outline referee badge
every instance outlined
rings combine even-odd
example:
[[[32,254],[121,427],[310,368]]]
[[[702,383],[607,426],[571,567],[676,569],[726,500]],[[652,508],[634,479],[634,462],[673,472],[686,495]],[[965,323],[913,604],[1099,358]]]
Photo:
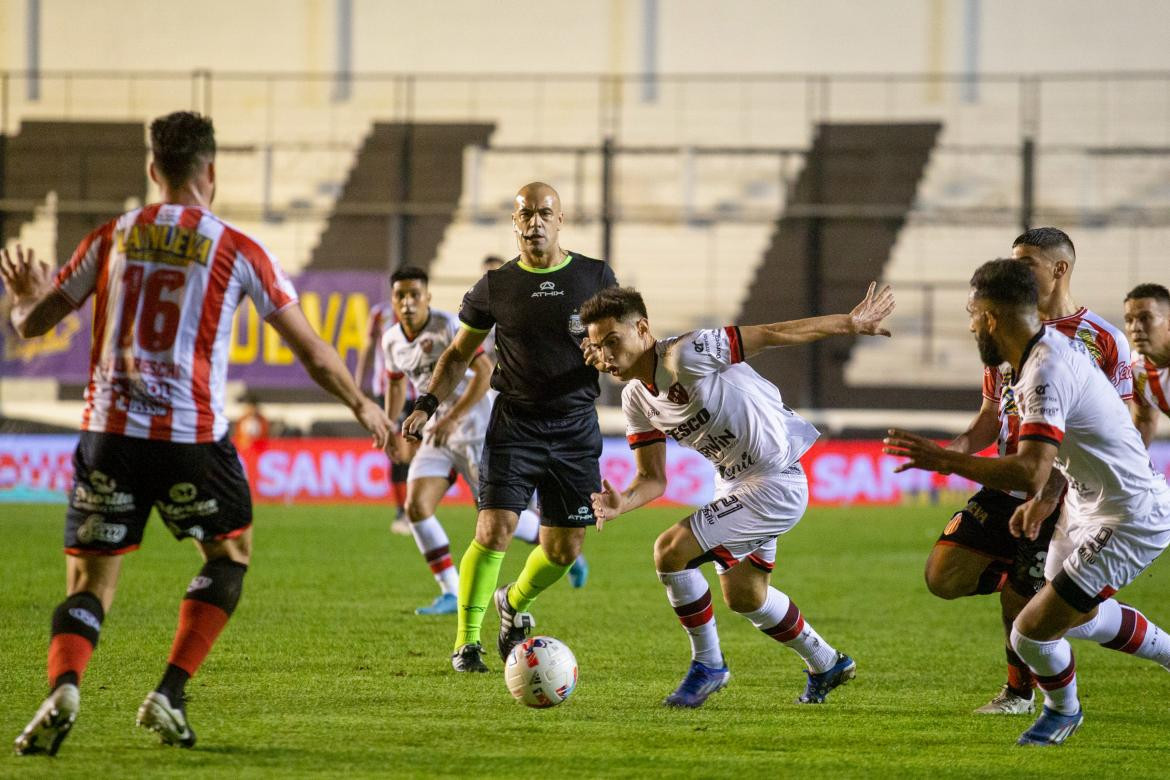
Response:
[[[586,332],[586,327],[584,326],[578,313],[574,312],[569,316],[568,325],[569,332],[574,336],[578,337],[583,336]]]

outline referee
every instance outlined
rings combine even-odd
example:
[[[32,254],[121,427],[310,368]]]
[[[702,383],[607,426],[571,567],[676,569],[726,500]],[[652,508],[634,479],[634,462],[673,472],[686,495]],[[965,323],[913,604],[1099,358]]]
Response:
[[[490,329],[495,326],[498,361],[491,387],[500,393],[492,411],[480,464],[479,509],[475,537],[460,562],[458,626],[451,663],[457,672],[487,672],[479,636],[485,611],[491,601],[500,617],[498,649],[503,660],[534,624],[527,610],[537,596],[563,577],[581,551],[586,527],[594,524],[590,495],[600,490],[599,460],[602,444],[594,403],[599,393],[597,370],[585,363],[580,343],[586,332],[577,313],[582,303],[602,289],[618,284],[607,263],[561,249],[558,238],[563,219],[560,197],[549,184],[534,182],[518,190],[512,220],[521,254],[496,270],[489,271],[465,294],[459,315],[462,329],[439,359],[428,392],[420,396],[403,426],[404,435],[417,438],[436,407],[453,391]],[[499,571],[521,511],[527,507],[534,490],[538,492],[542,518],[540,543],[529,556],[517,581],[496,589]]]

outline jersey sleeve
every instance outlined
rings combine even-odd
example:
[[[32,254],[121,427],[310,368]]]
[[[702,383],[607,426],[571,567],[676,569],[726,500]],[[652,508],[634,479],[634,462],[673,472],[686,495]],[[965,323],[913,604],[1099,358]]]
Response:
[[[983,377],[982,392],[983,397],[997,404],[1001,401],[1002,383],[1002,375],[998,367],[988,366],[984,366]]]
[[[476,284],[465,293],[459,313],[459,319],[462,326],[476,333],[486,333],[495,325],[495,321],[490,312],[488,275],[484,274]]]
[[[665,442],[666,434],[654,427],[638,402],[632,386],[628,385],[622,394],[622,407],[626,422],[627,440],[631,449],[636,449],[656,443]]]
[[[390,331],[386,331],[381,340],[379,347],[382,351],[385,375],[391,380],[399,380],[404,378],[404,373],[397,367],[393,358],[392,347],[392,337]]]
[[[1074,396],[1073,377],[1068,367],[1048,354],[1034,366],[1029,366],[1022,375],[1020,384],[1017,388],[1017,403],[1023,398],[1024,408],[1020,423],[1019,438],[1021,442],[1031,440],[1045,442],[1059,447],[1064,437],[1067,415]]]
[[[262,246],[241,233],[233,232],[233,238],[237,243],[238,258],[243,261],[236,263],[241,272],[244,291],[253,302],[260,316],[265,319],[298,302],[298,297],[291,280],[283,270],[274,256]]]
[[[675,343],[674,352],[678,373],[687,373],[697,376],[714,373],[729,365],[742,362],[744,358],[740,330],[736,325],[722,328],[698,330],[679,336]]]
[[[60,269],[55,278],[54,287],[76,310],[95,289],[103,257],[108,255],[113,234],[114,222],[111,221],[94,230],[85,237],[76,248],[68,263]]]

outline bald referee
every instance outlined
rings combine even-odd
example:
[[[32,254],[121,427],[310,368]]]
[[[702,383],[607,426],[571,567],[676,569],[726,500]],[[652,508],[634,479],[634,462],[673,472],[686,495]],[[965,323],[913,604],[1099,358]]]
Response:
[[[503,660],[535,623],[527,611],[538,595],[564,576],[580,552],[586,528],[594,524],[590,494],[600,491],[599,458],[603,447],[594,404],[599,392],[597,371],[585,363],[580,343],[586,332],[577,313],[582,303],[602,289],[618,284],[607,263],[562,249],[558,239],[563,217],[559,194],[549,184],[534,182],[519,189],[512,218],[521,254],[496,270],[488,271],[464,297],[459,316],[462,329],[439,359],[428,392],[419,397],[403,426],[404,435],[418,437],[431,414],[456,386],[490,329],[496,327],[497,366],[491,384],[499,392],[487,431],[480,465],[479,508],[475,537],[460,562],[458,624],[451,665],[459,672],[487,672],[480,636],[484,614],[491,601],[500,617],[498,649]],[[533,549],[517,581],[496,589],[498,574],[520,514],[536,490],[543,518],[539,545]]]

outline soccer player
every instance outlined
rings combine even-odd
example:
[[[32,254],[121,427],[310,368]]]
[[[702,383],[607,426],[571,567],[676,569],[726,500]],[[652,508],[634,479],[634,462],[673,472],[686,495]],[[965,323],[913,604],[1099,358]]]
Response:
[[[425,440],[410,459],[408,442],[394,434],[386,450],[394,462],[408,459],[406,514],[416,543],[441,589],[433,603],[415,610],[418,615],[454,614],[457,608],[458,576],[450,555],[449,539],[434,512],[456,474],[462,475],[475,494],[478,487],[478,462],[492,402],[486,397],[492,366],[482,351],[474,356],[464,378],[456,386],[453,397],[441,405],[424,430]],[[414,390],[428,387],[438,358],[460,331],[456,316],[430,307],[427,272],[417,267],[405,266],[391,274],[391,300],[398,324],[386,330],[382,338],[383,363],[389,381],[384,410],[390,419],[397,419],[405,404],[408,381]]]
[[[620,492],[607,482],[591,498],[597,527],[662,495],[666,486],[666,436],[710,459],[718,471],[714,500],[661,534],[654,545],[655,564],[669,601],[691,640],[692,661],[683,681],[663,702],[666,706],[694,708],[728,684],[730,672],[721,651],[708,586],[698,567],[709,561],[715,564],[726,604],[771,638],[793,649],[807,664],[807,684],[800,703],[822,703],[831,690],[855,677],[854,659],[836,650],[808,624],[791,598],[768,583],[775,563],[777,537],[792,529],[803,515],[808,499],[807,481],[799,460],[820,433],[783,403],[778,389],[742,361],[766,348],[810,343],[834,335],[890,335],[880,324],[895,306],[891,291],[871,284],[864,300],[851,313],[754,326],[732,326],[716,330],[699,330],[659,341],[652,335],[642,295],[629,287],[602,290],[581,307],[581,318],[588,328],[587,360],[627,383],[621,396],[629,443],[635,452],[637,474],[628,488]]]
[[[387,380],[381,345],[384,333],[396,324],[393,307],[388,301],[378,301],[371,306],[367,321],[366,336],[356,362],[353,381],[360,387],[364,387],[365,377],[372,363],[371,391],[376,403],[381,407],[385,405]],[[410,524],[405,515],[406,489],[409,460],[413,453],[412,449],[399,452],[399,459],[391,461],[389,480],[396,507],[396,515],[390,526],[392,534],[411,535]],[[402,419],[394,418],[400,424]]]
[[[1049,540],[1059,517],[1064,481],[1058,472],[1053,472],[1053,481],[1031,502],[1023,491],[1006,492],[987,486],[971,497],[967,505],[950,519],[927,559],[924,578],[931,593],[945,600],[999,592],[1007,661],[1007,681],[992,700],[974,711],[981,714],[1017,714],[1034,712],[1033,689],[1035,682],[1025,662],[1013,651],[1009,642],[1011,624],[1025,603],[1044,583],[1043,575]],[[1028,264],[1036,278],[1040,316],[1048,326],[1070,338],[1081,341],[1124,400],[1130,398],[1132,391],[1128,346],[1120,331],[1101,317],[1074,302],[1070,287],[1076,252],[1069,236],[1057,228],[1045,227],[1027,231],[1014,239],[1012,255]],[[984,367],[982,407],[966,431],[949,444],[947,448],[970,455],[998,441],[998,455],[1013,454],[1018,447],[1019,415],[1001,366]],[[1017,511],[1039,516],[1043,520],[1037,539],[1014,538],[1008,528],[1011,515]]]
[[[1132,361],[1134,392],[1131,408],[1133,420],[1146,446],[1150,445],[1156,432],[1159,413],[1170,416],[1170,292],[1162,285],[1149,283],[1139,285],[1129,292],[1124,301],[1125,310],[1124,319],[1126,331],[1134,349]]]
[[[495,327],[498,362],[491,384],[498,392],[482,451],[476,534],[461,562],[458,623],[451,665],[459,672],[487,672],[480,637],[484,612],[492,601],[501,620],[497,648],[502,659],[526,636],[534,621],[527,610],[542,592],[564,576],[580,553],[586,528],[594,523],[590,495],[600,489],[599,460],[602,444],[594,403],[599,393],[597,370],[585,363],[579,341],[586,334],[578,313],[580,305],[598,291],[617,284],[608,264],[561,248],[558,237],[564,219],[559,196],[550,185],[534,181],[518,190],[512,219],[520,256],[482,277],[464,297],[459,316],[462,330],[440,358],[427,393],[420,395],[403,427],[405,435],[418,437],[428,419],[454,389],[488,332]],[[517,581],[495,589],[500,567],[520,514],[537,491],[541,509],[540,545],[531,552]]]
[[[230,439],[223,409],[232,315],[245,296],[279,333],[318,384],[345,403],[382,448],[391,426],[381,409],[363,396],[335,351],[315,334],[300,309],[295,290],[273,256],[253,239],[216,217],[210,210],[216,181],[214,129],[209,118],[179,111],[152,122],[150,176],[160,186],[161,202],[127,212],[89,233],[53,280],[50,267],[29,253],[0,251],[0,275],[14,300],[11,318],[17,333],[26,338],[43,335],[93,293],[95,297],[90,373],[65,527],[67,597],[53,612],[48,657],[49,694],[14,744],[17,754],[56,753],[79,713],[79,687],[114,596],[124,554],[138,548],[153,506],[176,538],[193,538],[205,562],[180,601],[178,626],[163,678],[138,709],[137,724],[158,732],[164,743],[189,747],[196,741],[185,712],[184,687],[201,665],[237,605],[251,555],[252,504],[245,475]]]
[[[1069,482],[1064,509],[1051,541],[1045,564],[1046,584],[1023,608],[1011,627],[1011,646],[1030,668],[1046,696],[1042,714],[1019,738],[1019,744],[1060,744],[1083,722],[1073,655],[1065,636],[1088,639],[1170,667],[1170,638],[1136,611],[1111,597],[1137,577],[1170,543],[1170,488],[1154,470],[1124,402],[1096,364],[1085,341],[1065,337],[1058,329],[1043,325],[1037,311],[1037,281],[1028,263],[1010,258],[985,263],[974,274],[967,310],[984,365],[1011,364],[1011,390],[1021,419],[1018,451],[998,458],[980,458],[940,447],[924,437],[892,429],[885,440],[884,452],[909,459],[897,469],[915,468],[958,474],[990,487],[1036,494],[1046,487],[1054,463]],[[1010,520],[1013,535],[1036,540],[1045,518],[1018,512]]]

